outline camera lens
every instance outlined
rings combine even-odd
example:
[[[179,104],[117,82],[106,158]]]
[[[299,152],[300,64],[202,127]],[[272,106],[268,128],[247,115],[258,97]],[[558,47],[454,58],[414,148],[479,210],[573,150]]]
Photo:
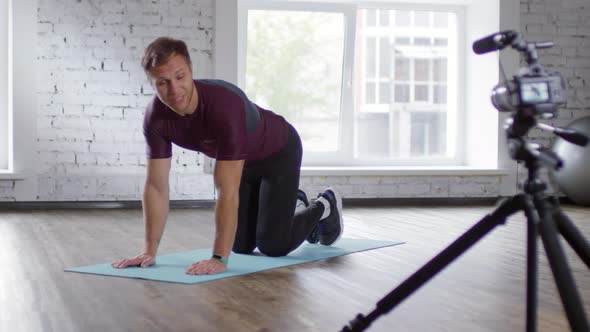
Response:
[[[491,96],[491,100],[493,105],[498,111],[503,112],[510,112],[515,110],[515,109],[512,103],[512,96],[508,87],[506,84],[497,84],[492,91]]]

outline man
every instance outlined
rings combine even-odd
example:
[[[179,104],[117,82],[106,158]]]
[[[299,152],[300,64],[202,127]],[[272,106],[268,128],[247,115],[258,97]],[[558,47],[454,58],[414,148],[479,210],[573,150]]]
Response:
[[[147,174],[143,198],[145,233],[145,245],[140,255],[113,263],[114,268],[133,266],[146,267],[155,264],[155,257],[164,230],[169,208],[169,190],[168,185],[173,143],[187,149],[201,152],[216,160],[214,171],[214,182],[217,194],[215,213],[216,230],[212,258],[189,265],[186,273],[194,275],[226,272],[230,252],[249,254],[257,247],[261,253],[270,256],[283,256],[294,250],[306,239],[310,242],[331,245],[342,235],[341,199],[335,191],[329,188],[303,210],[295,213],[297,198],[307,201],[306,195],[298,190],[302,150],[301,141],[297,132],[284,118],[249,101],[243,91],[227,82],[219,80],[193,80],[191,61],[185,42],[169,38],[158,38],[146,48],[142,65],[157,95],[147,107],[144,122],[144,133],[147,145]]]

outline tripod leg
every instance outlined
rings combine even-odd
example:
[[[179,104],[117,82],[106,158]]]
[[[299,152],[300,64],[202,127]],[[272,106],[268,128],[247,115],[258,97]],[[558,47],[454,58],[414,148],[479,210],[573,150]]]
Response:
[[[573,331],[588,331],[590,330],[581,299],[577,291],[574,279],[571,273],[564,253],[557,236],[558,232],[550,211],[552,207],[547,205],[543,200],[535,204],[539,213],[540,219],[539,230],[552,271],[567,315],[568,320]]]
[[[526,305],[526,332],[535,332],[537,328],[537,276],[538,266],[537,241],[539,217],[535,210],[534,205],[529,196],[525,196],[524,207],[525,214],[527,218],[527,270]]]
[[[590,246],[587,241],[563,211],[558,207],[555,211],[553,216],[557,224],[559,231],[578,255],[590,269]]]
[[[521,194],[502,201],[498,207],[490,214],[486,216],[431,260],[393,290],[377,303],[377,308],[365,317],[361,313],[345,327],[342,331],[347,332],[355,331],[356,332],[365,330],[379,315],[388,312],[428,281],[434,276],[467,250],[496,226],[505,222],[507,217],[523,208],[523,200],[524,196]]]

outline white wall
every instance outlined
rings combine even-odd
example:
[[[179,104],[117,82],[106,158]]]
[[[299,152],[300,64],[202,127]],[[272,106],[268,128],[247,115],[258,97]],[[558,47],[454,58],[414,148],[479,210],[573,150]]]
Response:
[[[20,175],[26,180],[0,181],[0,199],[28,201],[79,200],[135,200],[141,197],[145,171],[145,150],[142,132],[143,109],[153,93],[140,66],[140,61],[144,47],[158,36],[167,35],[186,40],[189,46],[197,77],[211,77],[212,63],[213,1],[125,1],[111,0],[99,1],[39,0],[35,11],[37,42],[23,49],[34,55],[28,66],[36,71],[36,91],[28,91],[37,97],[36,122],[15,124],[15,131],[24,132],[34,140],[32,145],[24,145],[17,140],[15,150],[34,150],[34,160],[27,171]],[[176,149],[171,180],[171,199],[213,198],[212,179],[203,173],[201,156]],[[15,105],[15,114],[28,111]]]
[[[139,64],[143,49],[154,38],[164,35],[185,39],[190,47],[197,78],[213,76],[214,0],[165,0],[156,2],[145,0],[122,1],[112,0],[38,0],[37,31],[36,61],[30,65],[36,69],[36,130],[28,133],[35,138],[34,150],[35,161],[25,180],[0,180],[0,201],[111,200],[135,200],[141,197],[145,168],[143,137],[141,130],[143,110],[152,93]],[[587,56],[590,52],[590,8],[586,0],[546,1],[521,1],[521,30],[531,37],[554,40],[558,47],[541,53],[541,62],[561,71],[568,81],[570,102],[555,123],[562,124],[590,113],[590,60]],[[327,185],[335,185],[346,197],[492,197],[511,192],[517,186],[514,178],[495,175],[480,175],[464,176],[450,174],[446,175],[303,176],[302,187],[313,194]],[[176,148],[171,183],[171,199],[210,199],[214,197],[211,176],[202,172],[202,156]],[[544,135],[534,131],[535,138],[546,139]]]
[[[558,126],[565,126],[576,118],[590,116],[590,2],[586,0],[556,0],[530,1],[521,1],[521,30],[530,41],[554,41],[555,47],[539,51],[540,62],[548,71],[561,73],[566,82],[567,96],[567,104],[559,110],[558,117],[548,122]],[[548,146],[555,135],[534,128],[528,136],[533,140]],[[518,175],[518,182],[523,181],[526,177],[526,169],[519,164]],[[547,180],[547,172],[543,172]]]

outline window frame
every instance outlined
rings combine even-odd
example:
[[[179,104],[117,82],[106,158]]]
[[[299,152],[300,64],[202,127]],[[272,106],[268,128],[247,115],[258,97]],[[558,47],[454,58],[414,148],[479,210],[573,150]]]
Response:
[[[504,113],[498,113],[489,102],[489,94],[492,87],[497,84],[500,76],[499,58],[506,72],[516,72],[519,67],[519,56],[514,52],[497,52],[478,57],[471,52],[471,42],[497,31],[521,29],[520,22],[520,8],[517,2],[506,0],[439,0],[437,4],[461,6],[465,14],[465,45],[459,50],[464,57],[460,67],[459,75],[464,78],[466,92],[460,99],[465,108],[465,117],[460,118],[457,125],[465,130],[465,137],[460,137],[466,142],[461,145],[465,159],[464,164],[447,166],[431,165],[421,167],[412,165],[388,166],[356,166],[352,165],[318,166],[302,166],[302,173],[307,176],[318,175],[324,176],[335,175],[406,176],[410,175],[425,176],[447,174],[471,176],[485,174],[503,176],[501,193],[508,195],[515,193],[515,188],[517,165],[508,155],[503,124],[509,115]],[[214,12],[213,61],[215,77],[238,85],[238,13],[241,1],[235,0],[215,1]],[[326,2],[351,3],[370,3],[372,0],[325,0]],[[398,0],[402,3],[408,2],[432,4],[433,0]]]
[[[0,28],[0,49],[2,49],[2,54],[0,54],[0,77],[4,77],[8,78],[0,81],[0,169],[0,173],[7,173],[12,172],[13,168],[12,145],[11,139],[13,135],[11,123],[12,110],[11,99],[12,93],[11,89],[12,73],[11,67],[12,33],[11,29],[12,23],[11,6],[12,8],[12,0],[8,0],[2,3],[0,10],[0,22],[5,22]]]
[[[8,132],[9,168],[5,170],[0,170],[0,179],[17,180],[24,180],[33,177],[36,171],[35,154],[36,150],[37,114],[37,54],[36,50],[37,32],[37,2],[33,0],[10,1],[9,20],[9,36],[11,48],[8,53],[11,60],[8,69],[11,74],[8,81],[9,88],[8,93],[9,106],[7,110],[8,116]],[[34,191],[35,185],[31,183],[27,188]]]
[[[338,129],[338,135],[337,150],[328,152],[304,151],[302,165],[307,166],[335,166],[346,165],[352,157],[353,149],[343,150],[341,146],[352,146],[354,142],[354,136],[344,134],[353,130],[353,83],[354,56],[347,56],[355,53],[355,39],[353,33],[349,33],[349,29],[356,27],[356,4],[335,3],[284,1],[254,0],[239,0],[238,5],[238,69],[237,78],[238,86],[245,88],[247,45],[248,10],[309,11],[339,13],[343,14],[344,20],[343,66],[340,103],[341,107],[340,114],[340,125]]]
[[[355,131],[355,118],[354,81],[361,78],[352,76],[356,74],[354,64],[356,57],[355,43],[360,42],[356,32],[357,14],[363,9],[432,11],[454,12],[457,18],[457,41],[454,52],[457,57],[456,64],[461,62],[461,50],[464,45],[464,33],[465,25],[463,7],[455,5],[438,5],[387,3],[373,3],[369,4],[361,2],[355,3],[344,2],[328,3],[285,1],[251,0],[239,0],[238,5],[238,55],[237,78],[238,86],[245,88],[246,59],[247,43],[247,19],[249,10],[314,11],[341,12],[345,16],[345,41],[343,59],[344,66],[341,93],[341,115],[340,120],[338,148],[337,152],[324,152],[304,151],[303,166],[429,166],[433,165],[446,166],[460,165],[464,164],[463,148],[459,146],[458,139],[462,134],[459,123],[464,107],[457,95],[462,88],[463,80],[460,73],[456,72],[456,82],[457,90],[454,97],[450,97],[446,104],[447,110],[455,106],[454,116],[447,120],[447,126],[446,145],[448,150],[447,154],[454,157],[420,157],[390,158],[383,160],[374,160],[355,158],[356,143],[354,135],[345,135]],[[451,71],[448,65],[446,74],[451,77]],[[418,102],[415,108],[421,108],[420,104],[426,104]],[[380,42],[378,37],[376,43]]]

